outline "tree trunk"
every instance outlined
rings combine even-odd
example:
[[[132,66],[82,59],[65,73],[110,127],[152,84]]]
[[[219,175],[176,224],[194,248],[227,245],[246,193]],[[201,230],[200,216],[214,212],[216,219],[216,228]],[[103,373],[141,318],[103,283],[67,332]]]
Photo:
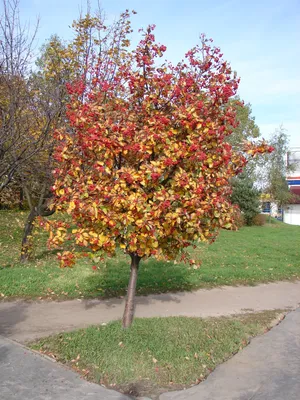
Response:
[[[30,254],[32,250],[32,238],[31,238],[33,230],[34,225],[34,221],[38,214],[38,213],[35,207],[33,207],[28,216],[27,219],[24,230],[22,242],[21,253],[20,262],[25,262],[29,260]]]
[[[49,194],[50,190],[49,189],[47,193],[47,185],[45,182],[39,195],[39,200],[37,205],[33,205],[32,196],[26,184],[22,188],[26,197],[30,212],[27,218],[24,230],[22,242],[21,251],[20,261],[25,263],[29,259],[32,252],[33,245],[32,234],[33,231],[35,218],[39,216],[46,217],[52,215],[55,211],[54,207],[51,211],[48,207]]]
[[[19,210],[24,210],[24,195],[22,187],[21,186],[19,193]]]
[[[131,269],[129,283],[127,292],[127,296],[123,318],[122,322],[123,328],[127,328],[131,326],[133,320],[135,308],[135,298],[137,279],[138,275],[139,263],[141,259],[136,253],[132,253],[130,254],[131,260]]]

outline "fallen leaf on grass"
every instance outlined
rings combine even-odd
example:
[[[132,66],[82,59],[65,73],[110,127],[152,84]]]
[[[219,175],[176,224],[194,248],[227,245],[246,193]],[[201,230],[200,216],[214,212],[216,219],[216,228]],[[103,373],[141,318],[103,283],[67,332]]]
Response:
[[[76,359],[71,360],[72,364],[74,362],[76,362],[80,359],[80,355],[78,353],[78,357],[77,355]]]

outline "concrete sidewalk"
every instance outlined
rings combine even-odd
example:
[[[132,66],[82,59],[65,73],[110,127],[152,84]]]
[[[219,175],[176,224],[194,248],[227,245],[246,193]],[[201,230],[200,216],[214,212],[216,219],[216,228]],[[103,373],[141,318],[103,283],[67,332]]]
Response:
[[[264,335],[253,339],[249,346],[220,366],[202,383],[184,391],[164,393],[159,400],[300,400],[300,309],[288,314],[284,321]],[[0,337],[0,399],[6,400],[129,400],[130,398],[92,383],[87,382],[71,371],[56,363],[28,350],[24,347],[7,339]]]
[[[295,309],[300,303],[300,281],[293,282],[283,282],[273,283],[251,287],[224,287],[207,290],[198,290],[193,292],[173,293],[137,297],[136,317],[173,316],[191,316],[204,317],[236,314],[246,311],[258,311],[274,309]],[[5,302],[0,302],[0,335],[22,342],[64,331],[88,326],[94,324],[98,324],[121,318],[124,308],[124,299],[116,298],[105,300],[72,300],[60,302],[49,301],[27,302],[23,301]]]
[[[295,311],[290,313],[280,324],[264,335],[253,339],[249,346],[240,352],[227,362],[221,365],[202,383],[184,391],[167,393],[160,396],[160,400],[300,400],[300,308]]]
[[[117,392],[106,389],[99,385],[87,382],[75,373],[52,361],[0,336],[0,399],[3,400],[103,400],[129,400],[130,398]]]

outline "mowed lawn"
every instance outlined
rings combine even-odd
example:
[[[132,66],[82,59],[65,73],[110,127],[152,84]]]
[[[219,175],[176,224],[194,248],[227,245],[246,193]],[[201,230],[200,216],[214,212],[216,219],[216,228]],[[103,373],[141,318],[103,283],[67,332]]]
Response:
[[[159,394],[168,390],[181,389],[201,382],[219,364],[247,345],[251,337],[264,333],[276,318],[282,318],[279,309],[265,312],[236,316],[204,319],[181,317],[135,319],[132,326],[126,330],[122,329],[120,321],[115,321],[106,325],[94,326],[79,330],[59,334],[30,344],[31,347],[42,352],[74,369],[87,379],[121,391],[127,394],[135,396],[149,396],[157,399]]]
[[[252,285],[262,282],[269,282],[279,280],[292,280],[300,278],[300,226],[293,226],[274,221],[262,227],[255,226],[242,228],[238,231],[222,231],[216,242],[211,245],[200,244],[196,250],[192,250],[194,258],[203,260],[199,270],[182,263],[164,262],[151,259],[142,261],[139,275],[137,293],[142,294],[189,290],[200,288],[209,288],[222,285]],[[60,269],[54,251],[49,251],[46,246],[46,233],[38,233],[35,238],[36,246],[33,260],[25,265],[18,262],[24,220],[26,216],[26,212],[16,212],[0,211],[0,298],[7,299],[16,297],[27,298],[47,298],[60,299],[84,297],[88,298],[99,297],[122,296],[126,293],[129,274],[129,257],[121,252],[114,258],[107,258],[96,266],[99,268],[95,271],[91,268],[95,263],[86,259],[79,260],[73,269]]]

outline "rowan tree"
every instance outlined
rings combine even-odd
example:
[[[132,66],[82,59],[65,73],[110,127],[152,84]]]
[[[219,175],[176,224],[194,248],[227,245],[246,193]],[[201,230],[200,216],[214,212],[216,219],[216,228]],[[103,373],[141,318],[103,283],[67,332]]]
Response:
[[[88,88],[84,81],[78,81],[68,87],[71,100],[68,105],[68,118],[70,129],[60,129],[54,134],[58,143],[55,156],[59,167],[54,170],[55,182],[53,189],[56,196],[55,208],[71,215],[73,230],[65,221],[42,222],[50,232],[50,244],[60,247],[65,240],[70,245],[69,249],[59,255],[62,267],[72,266],[81,246],[89,250],[85,253],[93,257],[106,253],[113,256],[118,247],[131,257],[130,277],[123,321],[124,328],[130,326],[134,312],[134,298],[140,261],[147,257],[171,259],[179,258],[194,263],[188,256],[187,248],[199,241],[214,241],[221,227],[229,227],[232,223],[232,206],[229,201],[230,189],[229,180],[241,171],[246,161],[241,151],[234,151],[226,141],[236,123],[236,116],[233,107],[225,107],[238,88],[238,79],[234,77],[228,63],[223,60],[220,50],[211,46],[210,42],[202,36],[202,43],[186,53],[184,60],[176,65],[166,62],[159,63],[159,58],[163,57],[166,47],[157,43],[154,36],[154,27],[150,26],[146,31],[142,31],[142,39],[134,50],[129,51],[125,37],[122,57],[117,60],[112,56],[100,59],[89,71],[91,78]],[[252,154],[268,150],[265,142],[255,146],[245,142],[245,151]]]

